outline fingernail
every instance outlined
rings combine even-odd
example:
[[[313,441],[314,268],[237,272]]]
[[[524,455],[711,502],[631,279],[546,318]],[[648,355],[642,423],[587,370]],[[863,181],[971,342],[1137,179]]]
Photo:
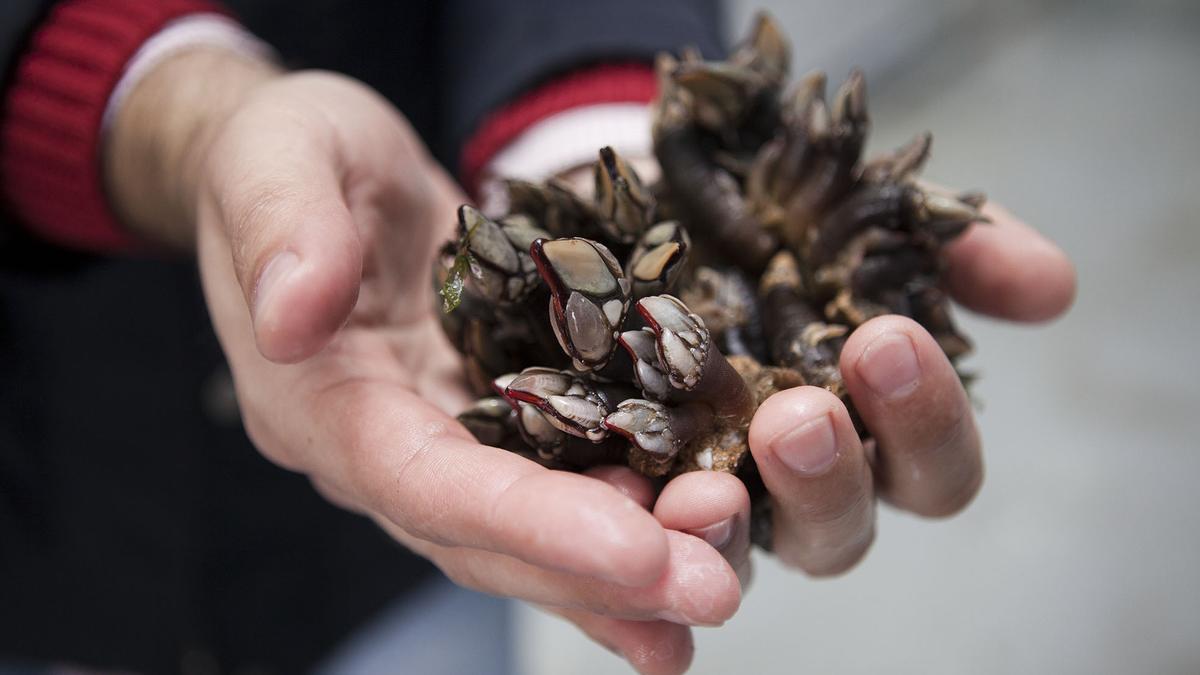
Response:
[[[730,517],[717,523],[701,528],[686,530],[686,532],[703,540],[718,551],[721,551],[729,544],[733,537],[735,528],[735,517]]]
[[[863,355],[856,368],[859,375],[876,395],[884,399],[897,399],[906,396],[915,390],[919,382],[920,371],[917,357],[913,343],[908,336],[898,333],[887,333],[875,338],[865,349]]]
[[[268,306],[274,294],[276,294],[284,281],[298,267],[299,257],[289,249],[278,253],[268,261],[259,278],[255,291],[253,302],[254,315],[257,317],[262,308]]]
[[[780,434],[770,443],[773,451],[786,466],[800,474],[807,476],[818,476],[827,472],[837,460],[837,449],[835,432],[829,414],[824,414]]]

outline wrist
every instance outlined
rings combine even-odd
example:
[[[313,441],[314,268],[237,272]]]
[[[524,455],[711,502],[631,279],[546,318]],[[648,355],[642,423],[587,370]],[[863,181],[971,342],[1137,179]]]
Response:
[[[117,216],[132,233],[149,242],[177,249],[192,249],[195,238],[195,203],[205,155],[227,118],[260,86],[282,74],[279,68],[265,59],[221,48],[199,45],[168,55],[141,78],[113,112],[102,154],[102,167],[109,199]]]

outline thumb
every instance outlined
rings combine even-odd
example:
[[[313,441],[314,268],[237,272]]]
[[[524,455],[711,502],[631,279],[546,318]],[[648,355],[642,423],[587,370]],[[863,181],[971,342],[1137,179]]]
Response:
[[[262,136],[252,157],[243,155],[235,161],[237,179],[219,182],[215,200],[229,240],[236,274],[252,318],[257,348],[269,360],[285,363],[301,361],[323,348],[347,319],[356,302],[362,273],[362,253],[358,232],[344,198],[334,162],[317,148],[306,148],[292,136],[287,146],[273,150]]]

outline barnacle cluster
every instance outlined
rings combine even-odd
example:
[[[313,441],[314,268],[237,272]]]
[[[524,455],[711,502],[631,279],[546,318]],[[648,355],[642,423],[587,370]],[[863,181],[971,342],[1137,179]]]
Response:
[[[442,319],[448,335],[465,357],[467,380],[483,397],[459,418],[483,443],[512,450],[554,469],[577,470],[600,464],[624,463],[651,477],[695,470],[725,471],[741,476],[756,500],[756,541],[769,544],[768,503],[747,445],[747,426],[759,403],[778,390],[810,383],[833,391],[852,409],[837,364],[846,335],[871,317],[894,313],[911,317],[927,328],[953,362],[970,350],[969,342],[954,328],[942,284],[942,246],[983,218],[981,193],[957,193],[918,182],[916,175],[929,155],[931,136],[924,132],[896,151],[865,161],[861,157],[869,125],[864,77],[856,70],[827,102],[825,75],[815,72],[786,87],[790,45],[770,16],[759,15],[750,35],[725,62],[706,62],[693,50],[657,58],[659,88],[652,131],[661,178],[649,185],[611,148],[601,149],[594,170],[595,196],[583,198],[561,182],[507,181],[508,214],[492,219],[470,206],[460,207],[458,240],[448,243],[434,275],[446,309]]]

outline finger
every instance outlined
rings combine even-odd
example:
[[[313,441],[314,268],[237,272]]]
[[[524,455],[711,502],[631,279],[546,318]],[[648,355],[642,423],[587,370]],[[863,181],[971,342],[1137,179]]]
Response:
[[[981,445],[969,401],[955,370],[935,341],[922,327],[905,317],[887,316],[870,320],[850,335],[839,359],[845,383],[855,405],[878,444],[876,474],[878,492],[897,506],[928,517],[950,515],[964,508],[979,490],[983,476]]]
[[[585,611],[549,607],[545,609],[572,622],[593,640],[628,661],[638,673],[645,675],[673,675],[685,673],[691,663],[694,653],[694,643],[691,628],[664,621],[634,621],[611,618]]]
[[[601,481],[611,486],[646,510],[650,510],[654,505],[656,497],[654,487],[647,477],[626,466],[609,465],[605,466],[594,467],[585,471],[584,475]]]
[[[871,470],[861,442],[845,407],[836,396],[822,388],[806,386],[779,392],[767,399],[756,412],[749,431],[750,446],[761,475],[773,501],[774,550],[783,562],[815,575],[830,575],[846,571],[861,559],[873,541],[875,513]]]
[[[654,514],[663,527],[687,533],[703,540],[724,556],[734,569],[745,586],[750,580],[750,499],[743,482],[729,473],[696,471],[685,473],[671,480],[659,496],[654,508]]]
[[[650,584],[662,576],[667,560],[665,532],[645,509],[609,485],[581,475],[548,470],[507,451],[480,445],[456,422],[405,389],[382,383],[360,383],[326,390],[312,401],[313,432],[326,440],[318,448],[334,448],[339,451],[317,454],[331,462],[315,472],[325,476],[341,475],[372,511],[381,513],[413,535],[438,544],[479,548],[507,554],[537,565],[635,586]]]
[[[1075,267],[1058,246],[1002,208],[989,203],[984,208],[984,213],[992,219],[992,224],[976,224],[947,248],[948,261],[947,284],[954,298],[968,308],[986,314],[1016,321],[1037,322],[1049,320],[1065,312],[1073,302],[1076,286]]]
[[[296,362],[320,350],[343,324],[356,302],[363,266],[358,230],[347,206],[332,151],[298,124],[249,120],[229,132],[232,139],[219,145],[214,160],[211,200],[228,237],[232,252],[235,272],[252,317],[258,350],[268,359],[279,362]]]
[[[643,621],[662,620],[684,625],[705,626],[721,625],[736,613],[741,599],[741,590],[735,572],[714,549],[692,535],[668,531],[669,557],[663,576],[647,586],[634,588],[594,578],[573,575],[529,564],[513,557],[482,550],[440,546],[414,538],[384,520],[383,525],[393,536],[433,562],[455,583],[482,592],[560,608],[584,610],[613,618]]]

